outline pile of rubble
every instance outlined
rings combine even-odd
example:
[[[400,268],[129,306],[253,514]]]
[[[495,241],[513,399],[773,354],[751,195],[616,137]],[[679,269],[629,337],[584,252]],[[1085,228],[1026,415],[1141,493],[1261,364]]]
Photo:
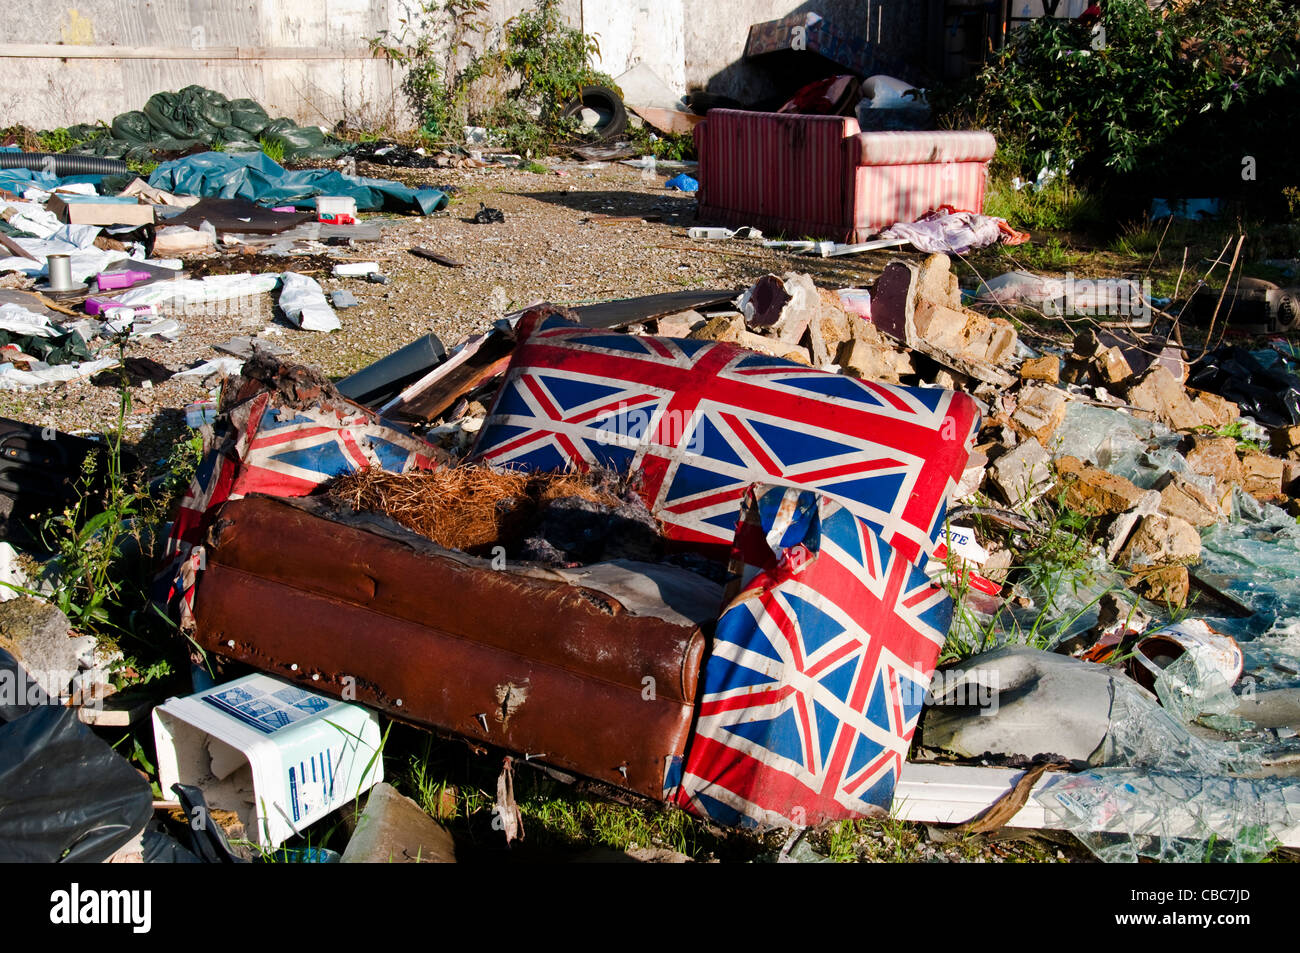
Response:
[[[1094,327],[1061,353],[1028,347],[1010,320],[969,308],[946,255],[890,262],[870,287],[823,290],[806,274],[765,275],[748,288],[686,291],[566,309],[537,304],[446,350],[429,334],[337,384],[255,347],[223,386],[219,415],[204,428],[206,461],[179,507],[161,580],[166,607],[204,653],[260,671],[152,709],[162,775],[186,807],[229,811],[249,837],[271,850],[339,804],[338,796],[298,803],[292,824],[266,814],[267,778],[195,730],[238,747],[209,711],[290,727],[279,744],[321,743],[345,773],[342,799],[377,785],[378,712],[505,751],[496,807],[514,839],[523,833],[510,778],[515,757],[730,825],[804,826],[906,804],[905,818],[944,823],[991,817],[1070,830],[1105,857],[1098,833],[1115,833],[1114,787],[1191,764],[1184,801],[1160,807],[1157,846],[1128,831],[1129,856],[1175,857],[1183,841],[1234,840],[1253,818],[1284,843],[1298,842],[1300,804],[1270,786],[1293,760],[1299,705],[1270,634],[1299,597],[1274,572],[1234,577],[1218,554],[1295,502],[1300,422],[1263,431],[1220,394],[1187,387],[1188,357],[1165,336]],[[735,703],[765,690],[824,706],[845,682],[874,730],[868,745],[856,721],[820,716],[810,746],[787,750],[786,713]],[[1054,533],[1070,535],[1093,582],[1047,593],[1022,553]],[[817,755],[799,770],[845,788],[839,799],[817,799],[787,767],[796,756],[837,747],[847,756],[838,768]],[[853,662],[828,682],[800,675],[800,658],[826,652]],[[1221,819],[1222,788],[1258,808],[1252,818]],[[857,634],[886,641],[892,663],[860,656]],[[510,468],[545,474],[576,468],[554,493]],[[975,801],[926,801],[936,779],[946,791],[981,791]],[[1024,647],[1015,617],[1037,615],[1035,648]],[[958,669],[936,669],[946,635],[948,659],[974,649]],[[1300,553],[1300,534],[1269,529]],[[1170,622],[1189,603],[1205,618]],[[953,701],[971,684],[982,702]],[[190,847],[224,856],[221,841]],[[779,628],[798,652],[770,641]],[[1147,601],[1119,600],[1118,585]],[[984,634],[966,640],[973,616]]]

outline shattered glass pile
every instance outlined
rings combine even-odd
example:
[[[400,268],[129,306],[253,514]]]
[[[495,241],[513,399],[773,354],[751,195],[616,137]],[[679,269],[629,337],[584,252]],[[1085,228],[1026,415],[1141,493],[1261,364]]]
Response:
[[[1247,716],[1256,691],[1300,687],[1300,529],[1295,518],[1234,488],[1230,517],[1201,531],[1202,553],[1195,574],[1252,611],[1234,617],[1208,598],[1195,602],[1190,614],[1238,641],[1245,657],[1244,674],[1235,687],[1217,670],[1189,651],[1164,669],[1154,683],[1157,699],[1129,679],[1116,679],[1111,724],[1097,767],[1057,779],[1034,794],[1055,825],[1071,832],[1103,861],[1257,861],[1265,858],[1284,833],[1300,825],[1300,786],[1292,776],[1300,762],[1300,742],[1293,729],[1254,724]],[[1014,595],[985,615],[969,603],[959,608],[950,637],[970,649],[1019,642],[1051,649],[1097,625],[1099,600],[1108,592],[1125,593],[1125,576],[1096,549],[1055,569],[1039,570],[1006,591]],[[1116,410],[1072,402],[1055,441],[1054,455],[1069,454],[1131,480],[1139,489],[1152,489],[1163,474],[1174,472],[1212,492],[1214,480],[1194,473],[1178,449],[1180,435]]]

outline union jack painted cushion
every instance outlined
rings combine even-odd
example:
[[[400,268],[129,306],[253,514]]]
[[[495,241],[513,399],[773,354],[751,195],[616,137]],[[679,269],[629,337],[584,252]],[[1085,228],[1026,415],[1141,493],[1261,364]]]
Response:
[[[583,329],[561,315],[534,310],[516,325],[520,341],[474,452],[476,460],[535,471],[599,465],[618,471],[636,470],[642,478],[641,494],[670,539],[716,546],[723,559],[731,547],[744,490],[755,481],[816,490],[842,503],[884,542],[913,562],[933,550],[941,532],[948,494],[962,474],[979,417],[976,403],[967,395],[943,389],[893,386],[831,373],[715,341],[643,336]]]
[[[697,725],[679,774],[669,777],[669,796],[688,809],[726,824],[763,827],[812,825],[888,809],[951,617],[952,600],[915,565],[885,544],[844,505],[815,492],[759,485],[747,491],[730,570],[738,580],[721,615],[703,675]]]

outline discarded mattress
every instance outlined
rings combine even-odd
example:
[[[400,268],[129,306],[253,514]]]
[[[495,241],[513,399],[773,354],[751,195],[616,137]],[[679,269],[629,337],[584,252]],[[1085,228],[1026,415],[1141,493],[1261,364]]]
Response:
[[[473,458],[489,464],[543,470],[601,465],[617,472],[638,471],[643,475],[641,494],[670,539],[730,549],[745,488],[757,481],[817,490],[841,502],[885,542],[913,562],[937,545],[949,493],[962,473],[980,414],[970,396],[943,389],[893,386],[821,371],[719,342],[586,331],[561,315],[537,310],[523,316],[516,327],[519,339],[504,383],[474,449]]]

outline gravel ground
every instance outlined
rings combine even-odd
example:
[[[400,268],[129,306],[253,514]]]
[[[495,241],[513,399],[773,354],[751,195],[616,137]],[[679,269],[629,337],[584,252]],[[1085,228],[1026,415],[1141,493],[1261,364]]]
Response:
[[[273,295],[261,295],[237,307],[211,307],[205,312],[168,313],[187,327],[180,341],[134,340],[127,355],[151,358],[175,371],[220,355],[211,347],[234,336],[257,335],[288,350],[286,358],[317,367],[337,380],[432,330],[449,347],[463,336],[483,330],[503,314],[535,301],[577,304],[690,288],[743,288],[765,272],[806,271],[824,287],[848,287],[871,282],[894,253],[884,252],[837,259],[804,258],[741,242],[693,242],[685,234],[694,222],[694,198],[662,187],[670,172],[651,175],[616,163],[588,169],[578,162],[552,162],[549,175],[507,169],[405,170],[361,164],[360,174],[453,188],[451,207],[430,217],[364,216],[384,225],[381,241],[317,249],[307,257],[228,255],[185,260],[192,273],[296,270],[319,279],[327,292],[346,287],[361,304],[338,312],[343,330],[328,334],[298,330],[276,315]],[[20,392],[0,392],[0,415],[74,432],[98,432],[115,425],[118,415],[117,390],[83,381]],[[210,394],[214,383],[189,378],[132,388],[126,438],[150,464],[158,462],[185,431],[183,407]],[[329,277],[330,262],[349,259],[378,261],[389,284]],[[449,268],[408,254],[411,246],[422,246],[466,263],[464,268]],[[469,222],[481,201],[504,212],[505,223],[480,225]],[[599,216],[658,216],[658,221],[599,223]]]

